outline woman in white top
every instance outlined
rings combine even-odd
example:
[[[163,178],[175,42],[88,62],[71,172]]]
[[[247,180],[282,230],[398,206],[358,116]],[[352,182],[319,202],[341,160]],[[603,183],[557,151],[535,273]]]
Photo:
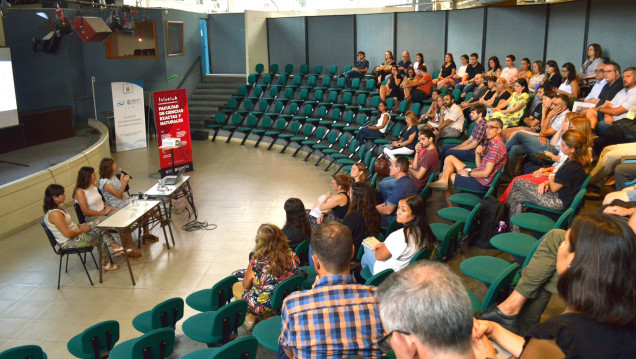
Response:
[[[116,251],[120,251],[124,249],[113,240],[107,236],[100,236],[98,230],[93,223],[87,224],[77,224],[72,221],[70,215],[59,206],[65,201],[64,187],[57,184],[51,184],[46,188],[43,206],[44,212],[44,221],[46,226],[53,234],[56,240],[62,249],[102,246],[102,271],[111,271],[119,269],[119,266],[108,262],[109,258],[108,254],[108,244]]]
[[[367,137],[383,137],[386,130],[386,127],[389,121],[390,117],[387,111],[386,101],[380,101],[378,108],[380,113],[377,120],[376,124],[371,126],[367,126],[360,129],[356,135],[355,138],[361,146],[365,142]]]
[[[422,53],[417,53],[416,56],[416,61],[413,65],[412,67],[415,69],[418,69],[420,65],[425,65],[424,58]]]
[[[562,77],[563,79],[561,84],[557,90],[554,90],[559,94],[564,94],[571,98],[579,98],[579,82],[576,77],[574,65],[568,62],[563,65],[562,70]]]
[[[460,56],[461,65],[451,79],[455,80],[453,85],[455,85],[459,83],[464,80],[464,77],[466,74],[467,67],[469,63],[469,60],[468,55],[464,54]]]
[[[368,268],[373,275],[387,269],[392,269],[398,271],[407,266],[412,258],[422,249],[427,248],[430,252],[429,260],[437,257],[438,243],[430,228],[426,213],[426,205],[424,200],[417,194],[408,194],[399,201],[397,209],[397,222],[404,225],[404,228],[399,229],[390,234],[385,241],[380,243],[373,251],[366,247],[361,262],[362,268]]]

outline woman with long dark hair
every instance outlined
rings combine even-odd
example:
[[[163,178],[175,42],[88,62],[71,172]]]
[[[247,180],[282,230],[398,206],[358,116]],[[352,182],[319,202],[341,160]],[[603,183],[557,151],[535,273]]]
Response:
[[[565,304],[565,312],[533,328],[524,338],[509,331],[493,321],[476,320],[472,335],[477,339],[487,336],[517,358],[629,358],[636,357],[636,260],[636,234],[625,222],[610,215],[593,213],[579,215],[573,222],[558,250],[556,261],[556,271],[559,275],[557,289]],[[492,353],[484,355],[495,357]]]
[[[567,61],[562,68],[562,82],[559,87],[555,91],[559,94],[564,94],[572,98],[578,98],[580,90],[579,86],[579,82],[576,76],[575,72],[575,68],[573,64]]]
[[[61,208],[66,199],[63,186],[56,184],[51,184],[46,188],[43,202],[44,218],[44,222],[46,226],[53,234],[57,242],[62,249],[66,249],[102,246],[102,271],[113,271],[119,269],[118,265],[109,263],[108,248],[109,244],[116,251],[120,251],[124,249],[108,236],[100,236],[99,232],[94,223],[86,224],[77,224],[72,221],[71,217],[66,211]]]
[[[429,258],[437,258],[438,242],[433,234],[428,222],[425,202],[418,194],[410,194],[405,196],[399,201],[396,214],[397,222],[405,227],[395,231],[389,235],[385,241],[380,243],[373,251],[365,247],[365,252],[361,262],[363,268],[368,268],[373,275],[389,268],[398,271],[407,266],[412,258],[423,248],[427,248],[431,254]]]
[[[488,71],[486,72],[486,76],[493,76],[497,78],[501,77],[502,68],[499,60],[497,56],[493,56],[489,58],[488,65]]]
[[[490,116],[486,119],[497,118],[503,121],[504,129],[510,127],[514,127],[518,125],[524,113],[529,100],[527,79],[521,78],[515,81],[513,86],[514,92],[510,98],[498,104],[498,109],[494,110]]]
[[[546,61],[546,77],[544,83],[548,84],[554,88],[559,88],[562,82],[562,78],[560,74],[557,62],[553,60]]]
[[[365,183],[356,182],[352,184],[349,193],[351,201],[347,214],[342,223],[351,230],[353,238],[353,242],[356,248],[356,253],[362,241],[366,238],[374,235],[380,232],[381,217],[376,208],[376,198],[374,190]]]
[[[285,224],[282,230],[286,237],[289,245],[291,249],[295,249],[297,245],[306,240],[310,239],[311,235],[311,226],[303,202],[297,198],[289,198],[284,204],[284,208],[286,215],[286,219]]]
[[[437,85],[437,89],[441,89],[446,86],[454,86],[453,76],[455,75],[457,69],[452,53],[447,53],[444,58],[444,62],[441,68],[437,79],[432,80],[433,85]]]
[[[87,166],[83,166],[78,172],[76,184],[73,194],[74,199],[79,205],[83,214],[88,222],[95,218],[106,216],[113,210],[113,207],[106,205],[103,200],[95,184],[96,182],[96,176],[94,168]]]

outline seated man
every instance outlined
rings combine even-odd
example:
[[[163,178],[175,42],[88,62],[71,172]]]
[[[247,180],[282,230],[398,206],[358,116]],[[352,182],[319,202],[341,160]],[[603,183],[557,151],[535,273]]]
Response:
[[[465,118],[461,109],[454,101],[454,96],[447,93],[444,97],[444,106],[442,110],[443,120],[437,129],[433,130],[436,135],[436,144],[439,148],[442,138],[456,138],[461,136]]]
[[[392,163],[390,167],[390,177],[385,178],[379,185],[380,192],[384,200],[384,202],[376,206],[377,210],[382,216],[382,225],[389,225],[396,216],[396,209],[399,201],[405,194],[417,194],[417,187],[412,178],[408,176],[409,170],[409,160],[405,157],[397,157]]]
[[[416,102],[420,102],[429,98],[431,92],[432,84],[432,79],[431,75],[427,73],[427,68],[425,64],[420,64],[418,69],[416,69],[416,78],[410,81],[404,81],[404,88],[405,100]]]
[[[636,143],[627,143],[623,144],[620,144],[608,146],[604,148],[600,155],[597,163],[590,173],[591,178],[588,187],[588,196],[598,198],[600,190],[604,185],[607,178],[615,172],[615,167],[619,164],[622,157],[636,154]],[[622,189],[617,187],[618,190]]]
[[[410,358],[474,358],[471,337],[473,322],[470,300],[459,278],[444,264],[427,261],[420,261],[392,275],[376,289],[380,300],[379,306],[380,314],[384,328],[391,335],[378,342],[378,347],[387,352],[393,350],[397,359]],[[477,356],[482,358],[487,356]]]
[[[446,157],[451,155],[462,161],[472,161],[474,158],[474,149],[480,145],[485,148],[487,145],[486,130],[487,122],[485,118],[487,113],[486,106],[479,104],[471,106],[470,119],[475,122],[470,138],[458,145],[450,144],[444,144],[441,148],[440,162],[444,163]]]
[[[484,74],[476,74],[471,84],[474,85],[473,95],[471,99],[467,101],[460,102],[460,107],[463,109],[468,108],[474,104],[478,104],[480,99],[487,93],[488,88],[484,80]]]
[[[449,180],[453,182],[456,187],[466,188],[478,191],[487,191],[493,180],[498,170],[506,165],[506,149],[500,136],[504,124],[498,119],[492,119],[487,122],[486,135],[488,142],[488,147],[478,146],[475,151],[475,160],[477,168],[473,170],[467,168],[465,164],[453,156],[446,157],[444,164],[443,171],[438,181],[431,183],[430,187],[436,189],[447,189]]]
[[[346,88],[351,88],[353,78],[364,78],[364,76],[368,70],[369,66],[369,62],[365,58],[365,53],[359,50],[358,55],[359,60],[355,64],[352,70],[348,71],[345,75],[346,83]]]
[[[470,62],[466,70],[467,77],[459,83],[455,85],[455,89],[458,89],[463,92],[460,94],[461,99],[465,99],[466,94],[474,90],[478,85],[475,81],[476,76],[484,73],[484,68],[482,64],[478,62],[478,54],[473,52],[470,56]],[[483,75],[482,78],[483,81]]]
[[[512,84],[514,82],[510,79],[520,71],[515,67],[515,60],[516,60],[515,56],[511,54],[511,55],[506,56],[505,63],[506,63],[506,67],[504,67],[501,73],[500,77],[504,78],[509,83],[507,84]]]
[[[350,262],[354,255],[354,248],[351,231],[345,226],[336,222],[325,222],[314,230],[311,239],[312,256],[317,275],[313,288],[309,290],[292,292],[285,300],[282,307],[282,330],[279,340],[279,358],[339,358],[353,356],[377,358],[381,356],[381,352],[374,348],[374,343],[384,334],[379,314],[375,287],[357,284],[350,272]]]
[[[543,84],[536,90],[534,99],[529,106],[530,109],[522,120],[526,126],[509,127],[503,130],[502,133],[502,137],[506,143],[509,140],[519,131],[533,132],[535,133],[540,132],[541,126],[543,97],[546,92],[551,92],[551,85]],[[550,98],[554,97],[553,94]]]
[[[607,101],[609,101],[614,98],[619,91],[623,89],[623,81],[620,70],[620,65],[614,62],[610,62],[606,64],[602,63],[598,64],[595,71],[595,76],[597,80],[590,93],[585,99],[585,102],[594,104],[598,107],[602,106]],[[578,112],[584,115],[587,115],[588,107]]]
[[[432,130],[428,129],[423,129],[419,135],[419,141],[415,148],[415,157],[411,162],[408,175],[415,183],[419,191],[424,188],[432,171],[434,171],[439,165],[439,155],[434,143],[434,135]]]
[[[569,112],[567,107],[569,99],[566,95],[543,94],[543,99],[541,129],[538,135],[532,133],[520,131],[515,134],[510,140],[506,142],[506,147],[508,155],[508,160],[505,179],[511,179],[515,176],[521,173],[519,157],[525,154],[529,154],[544,153],[544,151],[548,151],[554,154],[558,154],[558,149],[550,143],[550,139],[558,132],[566,115]]]
[[[610,204],[616,199],[626,202],[636,202],[636,163],[624,163],[619,165],[615,169],[615,184],[617,191],[609,193],[604,197],[603,205]]]
[[[600,136],[595,142],[594,149],[595,153],[600,153],[604,147],[609,145],[630,142],[636,138],[636,122],[633,118],[633,113],[627,117],[629,111],[636,107],[636,67],[631,67],[624,71],[623,80],[624,89],[620,90],[611,101],[587,111],[586,116],[590,121],[593,128],[597,128]]]

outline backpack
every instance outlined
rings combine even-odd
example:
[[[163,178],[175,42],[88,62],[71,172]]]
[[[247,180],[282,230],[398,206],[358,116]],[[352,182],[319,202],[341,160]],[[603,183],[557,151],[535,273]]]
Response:
[[[499,222],[505,219],[506,206],[493,196],[489,196],[481,201],[482,209],[475,219],[476,223],[473,225],[473,229],[478,228],[480,230],[472,230],[467,239],[469,246],[473,245],[479,248],[486,249],[493,249],[490,243],[490,239],[494,236],[500,233]]]

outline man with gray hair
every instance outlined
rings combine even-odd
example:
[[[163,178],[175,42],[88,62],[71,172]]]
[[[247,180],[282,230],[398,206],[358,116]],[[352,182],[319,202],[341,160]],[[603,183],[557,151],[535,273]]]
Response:
[[[427,261],[420,261],[393,274],[378,287],[377,293],[380,300],[380,315],[384,328],[388,334],[378,341],[378,346],[384,351],[394,350],[397,359],[408,358],[474,358],[472,338],[473,317],[469,298],[458,276],[452,273],[446,265],[440,263]]]

